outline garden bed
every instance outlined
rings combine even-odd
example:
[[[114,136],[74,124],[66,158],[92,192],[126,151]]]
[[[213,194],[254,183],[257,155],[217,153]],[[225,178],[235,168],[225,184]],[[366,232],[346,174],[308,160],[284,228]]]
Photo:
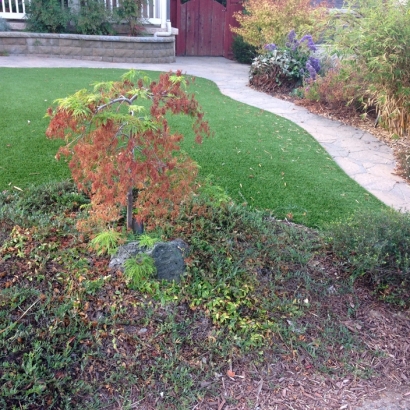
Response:
[[[68,34],[53,34],[21,32],[0,32],[0,51],[5,52],[10,55],[34,55],[42,57],[65,58],[99,61],[131,63],[169,63],[175,61],[175,37],[136,37]]]

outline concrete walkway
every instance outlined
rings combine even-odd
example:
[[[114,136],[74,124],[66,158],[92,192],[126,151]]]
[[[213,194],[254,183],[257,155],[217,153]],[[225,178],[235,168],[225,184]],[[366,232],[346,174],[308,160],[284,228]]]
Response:
[[[395,160],[391,149],[367,132],[313,114],[304,108],[270,96],[247,87],[249,67],[223,58],[215,57],[179,57],[175,63],[165,64],[127,64],[61,59],[54,59],[33,57],[9,56],[0,58],[0,67],[82,67],[105,68],[133,68],[142,70],[165,71],[181,69],[185,73],[211,80],[217,84],[222,93],[236,100],[265,110],[281,116],[295,123],[307,131],[321,144],[340,167],[353,179],[386,204],[398,210],[410,210],[410,186],[401,178],[394,174]]]

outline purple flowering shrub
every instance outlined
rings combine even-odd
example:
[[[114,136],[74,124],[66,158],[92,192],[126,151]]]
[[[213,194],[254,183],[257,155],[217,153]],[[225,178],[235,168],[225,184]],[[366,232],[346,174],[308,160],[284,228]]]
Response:
[[[307,79],[314,81],[321,68],[320,60],[312,55],[317,49],[311,35],[305,35],[299,41],[294,29],[288,34],[286,43],[284,47],[271,43],[264,46],[265,53],[255,58],[251,66],[250,73],[250,84],[265,91],[270,92],[278,88],[285,89],[292,89],[301,85]]]
[[[319,59],[311,55],[313,53],[317,51],[317,48],[315,44],[311,35],[304,35],[299,41],[297,38],[296,33],[293,29],[288,35],[286,44],[286,48],[290,51],[292,58],[297,61],[300,67],[299,78],[303,79],[310,79],[314,81],[321,68]]]

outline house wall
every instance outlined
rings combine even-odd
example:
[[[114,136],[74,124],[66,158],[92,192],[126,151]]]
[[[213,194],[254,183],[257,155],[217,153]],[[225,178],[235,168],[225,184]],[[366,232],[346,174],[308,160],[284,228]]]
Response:
[[[136,37],[114,36],[96,36],[69,34],[52,34],[17,32],[0,32],[0,51],[13,55],[34,55],[42,57],[66,58],[86,60],[132,63],[167,63],[175,61],[175,37]]]

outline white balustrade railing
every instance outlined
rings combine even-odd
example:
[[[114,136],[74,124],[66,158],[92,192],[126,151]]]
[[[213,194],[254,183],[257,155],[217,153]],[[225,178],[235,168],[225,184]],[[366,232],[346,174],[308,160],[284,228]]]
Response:
[[[24,1],[20,0],[0,0],[0,17],[2,17],[6,19],[23,19],[25,15],[25,5]]]
[[[167,18],[166,14],[164,17],[164,10],[167,14],[167,0],[147,0],[143,6],[142,15],[143,22],[154,24],[161,24],[164,28]],[[0,17],[10,20],[11,19],[24,19],[26,12],[24,0],[0,0]],[[121,0],[105,0],[106,6],[112,10],[119,6]],[[69,1],[69,6],[71,3],[74,7],[78,7],[79,1],[75,0],[73,2]]]

